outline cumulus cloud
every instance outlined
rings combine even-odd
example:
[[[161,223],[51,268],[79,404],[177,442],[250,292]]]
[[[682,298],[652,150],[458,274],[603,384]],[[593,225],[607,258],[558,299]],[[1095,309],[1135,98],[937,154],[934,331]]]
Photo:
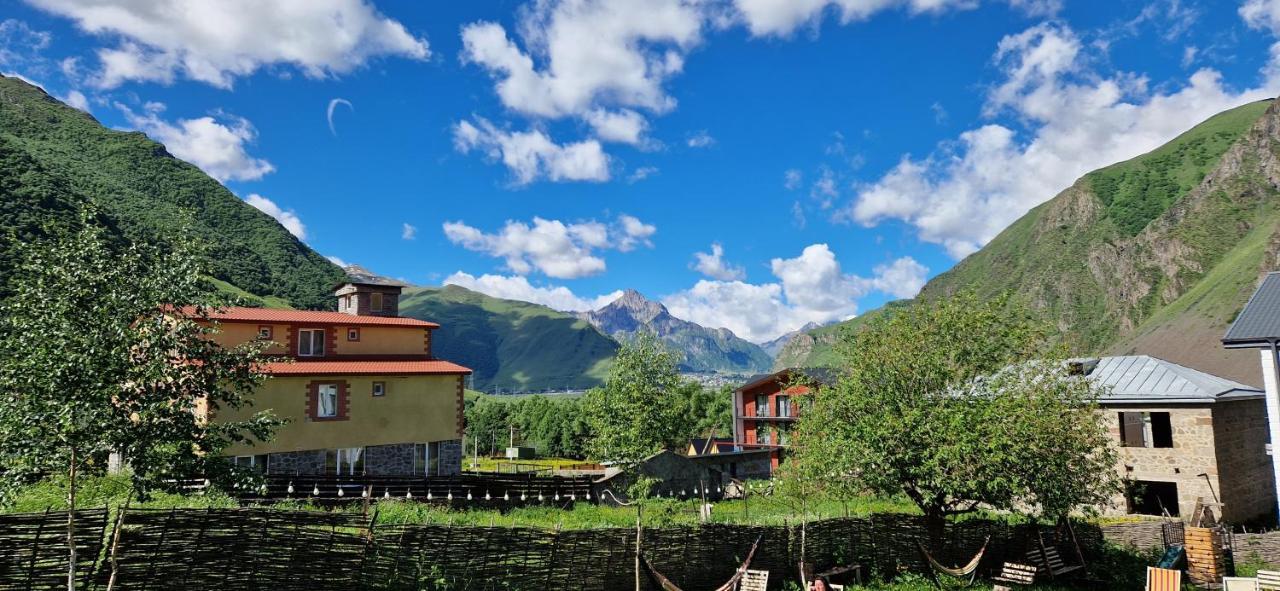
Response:
[[[739,281],[745,278],[746,274],[743,267],[731,264],[723,259],[723,246],[718,243],[712,243],[710,253],[698,252],[694,253],[695,262],[691,265],[693,269],[713,279],[724,281]]]
[[[248,154],[246,147],[256,139],[257,133],[252,124],[244,118],[220,112],[215,115],[169,122],[159,117],[165,105],[157,103],[148,103],[140,115],[123,104],[117,103],[129,124],[147,134],[164,145],[174,156],[192,163],[220,182],[239,180],[256,180],[275,170],[273,165],[265,159],[256,158]]]
[[[869,227],[887,219],[900,219],[915,227],[920,239],[942,245],[956,259],[975,251],[1028,210],[1058,193],[1086,172],[1145,153],[1178,136],[1191,123],[1244,103],[1273,96],[1280,90],[1280,79],[1270,75],[1259,87],[1235,91],[1224,86],[1217,70],[1199,69],[1184,83],[1152,92],[1143,76],[1120,72],[1108,75],[1092,70],[1087,48],[1073,30],[1062,24],[1045,23],[1001,39],[994,57],[1003,79],[988,92],[985,109],[990,118],[1009,114],[1028,128],[1024,139],[1011,127],[993,122],[962,132],[957,138],[940,143],[934,153],[920,159],[904,155],[896,166],[874,182],[858,187],[856,198],[840,215]],[[1241,11],[1251,23],[1270,23],[1268,13]]]
[[[777,281],[763,284],[751,284],[738,280],[700,280],[690,289],[667,296],[662,300],[673,315],[708,326],[724,327],[751,341],[764,342],[813,322],[824,324],[853,317],[858,309],[857,300],[876,290],[897,297],[913,297],[924,282],[928,269],[908,256],[875,268],[875,274],[868,278],[845,273],[827,244],[815,244],[805,248],[799,256],[790,259],[776,258],[771,261],[771,270]]]
[[[567,144],[557,144],[541,130],[511,131],[500,129],[484,118],[477,117],[474,124],[466,120],[455,124],[453,131],[455,149],[464,154],[475,150],[483,153],[492,160],[501,161],[513,175],[515,184],[524,185],[543,178],[553,181],[605,181],[610,178],[609,161],[599,141],[593,139]]]
[[[73,89],[66,96],[61,98],[63,102],[79,110],[86,112],[90,112],[90,107],[88,99],[81,91]]]
[[[307,77],[320,78],[349,72],[379,56],[398,56],[422,60],[431,56],[427,41],[410,33],[402,24],[379,13],[373,5],[363,0],[316,0],[304,2],[261,2],[254,0],[230,0],[215,2],[191,2],[184,0],[119,0],[108,3],[97,0],[26,0],[46,12],[72,19],[82,31],[121,39],[118,45],[97,50],[101,65],[96,84],[109,89],[127,81],[171,82],[178,76],[229,89],[237,77],[249,75],[264,67],[287,65],[300,69]]]
[[[740,17],[752,34],[758,36],[788,36],[800,27],[816,25],[828,13],[833,13],[841,24],[866,20],[879,11],[896,8],[904,9],[910,14],[939,13],[953,9],[968,9],[977,6],[977,0],[733,0]],[[1012,0],[1016,4],[1032,4],[1035,0]]]
[[[469,250],[504,259],[507,268],[518,275],[526,275],[536,271],[555,278],[576,278],[598,274],[606,269],[605,260],[596,253],[600,250],[613,249],[625,252],[642,245],[652,247],[651,238],[657,228],[628,215],[621,215],[613,226],[593,220],[566,224],[558,220],[551,220],[535,217],[532,224],[510,220],[496,233],[487,233],[461,222],[446,222],[443,226],[444,233],[451,242]]]
[[[478,277],[459,271],[446,278],[443,284],[456,285],[494,297],[541,304],[557,310],[566,311],[584,311],[598,309],[622,296],[622,291],[617,291],[592,298],[580,298],[565,286],[535,286],[522,276],[510,276],[487,274]]]
[[[402,240],[413,240],[416,238],[417,228],[409,223],[402,223]]]
[[[249,195],[244,199],[247,203],[277,220],[283,226],[293,235],[300,240],[306,239],[306,230],[304,224],[292,209],[283,209],[271,200],[255,193]],[[330,257],[335,263],[345,266],[345,264],[339,263],[337,259]]]
[[[600,140],[637,145],[644,143],[644,134],[648,127],[648,122],[644,117],[635,111],[628,109],[617,111],[610,111],[599,109],[586,113],[585,119],[591,125]]]

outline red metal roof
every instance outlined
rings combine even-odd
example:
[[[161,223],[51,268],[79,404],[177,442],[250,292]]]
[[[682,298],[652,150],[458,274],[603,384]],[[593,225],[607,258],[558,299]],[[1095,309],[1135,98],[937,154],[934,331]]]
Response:
[[[339,360],[325,360],[323,361],[270,362],[263,364],[263,371],[269,375],[278,376],[341,375],[414,375],[437,374],[471,374],[472,370],[454,363],[441,360],[377,361],[359,360],[355,361]]]
[[[232,307],[210,313],[210,319],[222,322],[296,323],[305,323],[362,326],[396,326],[438,329],[438,324],[411,318],[397,317],[362,316],[330,311],[309,311],[238,307]]]

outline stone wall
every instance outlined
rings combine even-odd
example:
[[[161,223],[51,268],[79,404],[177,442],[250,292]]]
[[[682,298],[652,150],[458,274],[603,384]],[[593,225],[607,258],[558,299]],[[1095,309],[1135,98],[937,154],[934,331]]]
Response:
[[[414,475],[415,456],[415,444],[411,443],[397,444],[366,447],[364,453],[364,467],[366,475],[377,476],[409,476]]]
[[[306,451],[274,453],[269,454],[268,469],[270,474],[287,475],[324,475],[326,466],[326,450],[308,450]]]
[[[444,476],[453,476],[461,473],[463,452],[462,441],[458,440],[441,441],[439,445],[439,475]]]
[[[1119,455],[1120,464],[1118,468],[1123,479],[1177,483],[1179,512],[1190,513],[1200,497],[1212,502],[1220,485],[1214,439],[1214,424],[1211,404],[1156,407],[1130,405],[1105,407],[1102,411]],[[1118,412],[1169,412],[1173,447],[1169,448],[1120,447],[1121,437]],[[1123,514],[1128,511],[1125,496],[1121,494],[1113,498],[1112,506],[1103,508],[1109,514]]]
[[[1264,399],[1218,402],[1213,409],[1213,424],[1216,441],[1219,476],[1219,495],[1223,503],[1223,519],[1229,522],[1242,523],[1270,516],[1276,509],[1275,489],[1270,456],[1266,455],[1265,447],[1269,438]]]

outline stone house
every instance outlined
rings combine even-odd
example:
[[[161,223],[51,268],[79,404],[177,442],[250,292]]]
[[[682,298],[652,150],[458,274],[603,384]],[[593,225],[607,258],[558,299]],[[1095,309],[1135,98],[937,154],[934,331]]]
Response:
[[[257,411],[268,409],[287,421],[270,440],[236,445],[226,451],[237,463],[277,475],[335,475],[442,476],[460,473],[462,456],[464,379],[472,370],[432,356],[432,332],[439,325],[397,315],[401,286],[372,283],[348,282],[335,287],[339,312],[232,307],[210,315],[218,330],[211,338],[227,348],[256,340],[269,342],[263,371],[270,376],[252,397],[252,407],[211,412],[210,420],[240,420]]]
[[[1100,404],[1120,457],[1118,469],[1128,485],[1126,494],[1117,496],[1107,513],[1190,515],[1197,503],[1221,503],[1219,514],[1225,521],[1240,522],[1269,517],[1276,501],[1267,447],[1268,431],[1262,390],[1149,356],[1137,355],[1077,360],[1074,367],[1105,389]]]

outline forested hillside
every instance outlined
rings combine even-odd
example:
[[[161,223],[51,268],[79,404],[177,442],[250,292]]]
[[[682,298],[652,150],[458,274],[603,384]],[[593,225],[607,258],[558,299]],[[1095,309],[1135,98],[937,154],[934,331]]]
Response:
[[[593,387],[602,383],[618,347],[617,343],[582,320],[537,304],[495,298],[457,286],[451,285],[439,288],[412,287],[405,290],[400,306],[401,315],[434,321],[442,325],[434,334],[433,351],[435,355],[474,369],[473,388],[484,391],[529,391],[547,389],[576,389]]]
[[[15,78],[0,76],[0,191],[5,196],[0,202],[0,269],[13,269],[12,244],[42,235],[47,227],[75,225],[82,205],[92,204],[118,240],[164,243],[173,239],[172,231],[182,210],[194,213],[195,231],[212,245],[211,259],[214,277],[255,296],[266,296],[270,302],[309,308],[331,307],[330,287],[344,276],[340,269],[302,243],[269,216],[247,204],[196,167],[173,157],[158,143],[137,132],[122,132],[105,128],[90,115],[59,102],[40,89]]]

